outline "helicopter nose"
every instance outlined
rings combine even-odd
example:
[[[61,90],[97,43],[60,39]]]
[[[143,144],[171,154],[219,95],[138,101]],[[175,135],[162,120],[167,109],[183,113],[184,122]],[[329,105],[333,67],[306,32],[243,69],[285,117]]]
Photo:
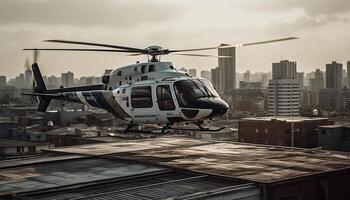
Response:
[[[229,107],[227,103],[221,99],[217,98],[216,98],[212,100],[213,108],[212,112],[209,116],[210,118],[219,117],[225,115],[226,113],[229,109]]]

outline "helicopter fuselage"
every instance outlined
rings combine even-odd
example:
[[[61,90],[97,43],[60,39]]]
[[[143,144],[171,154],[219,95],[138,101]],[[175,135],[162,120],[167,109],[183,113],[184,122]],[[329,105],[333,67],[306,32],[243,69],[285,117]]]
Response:
[[[136,82],[137,83],[123,85],[115,89],[109,90],[102,90],[67,92],[62,93],[63,99],[74,102],[105,109],[115,117],[123,120],[141,124],[162,124],[189,121],[199,121],[224,115],[228,109],[227,103],[223,101],[213,88],[208,80],[188,77],[179,77],[175,78],[167,78],[160,80],[159,79]]]

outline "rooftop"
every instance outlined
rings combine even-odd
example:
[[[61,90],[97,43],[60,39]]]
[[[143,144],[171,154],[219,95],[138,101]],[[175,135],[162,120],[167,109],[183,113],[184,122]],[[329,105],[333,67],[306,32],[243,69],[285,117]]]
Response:
[[[350,169],[350,156],[346,154],[318,150],[273,146],[228,142],[218,142],[198,140],[183,138],[164,137],[160,138],[136,140],[129,140],[117,142],[67,147],[52,149],[48,151],[86,155],[101,156],[101,155],[152,164],[204,173],[212,174],[245,180],[263,183],[269,183],[307,176],[310,176],[345,169]]]
[[[327,118],[309,117],[291,116],[291,117],[273,116],[269,117],[261,117],[243,118],[242,120],[260,121],[269,121],[273,120],[289,122],[297,122],[310,121],[327,120],[329,119]]]
[[[18,147],[27,146],[32,146],[43,145],[43,143],[37,143],[21,140],[16,140],[4,139],[0,139],[0,148]]]
[[[9,199],[105,199],[142,199],[146,200],[155,199],[202,199],[206,197],[221,194],[221,197],[228,194],[236,196],[245,194],[251,197],[254,195],[259,196],[260,190],[256,184],[246,182],[246,181],[223,179],[209,175],[182,171],[160,166],[151,165],[130,160],[125,160],[117,158],[71,155],[66,154],[62,155],[52,154],[38,157],[3,161],[0,161],[0,199],[4,198]],[[10,198],[12,193],[16,193],[15,198]]]

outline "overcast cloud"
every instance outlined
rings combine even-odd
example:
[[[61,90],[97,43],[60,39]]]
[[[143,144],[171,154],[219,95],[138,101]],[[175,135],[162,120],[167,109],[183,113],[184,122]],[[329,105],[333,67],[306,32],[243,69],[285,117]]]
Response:
[[[64,39],[125,45],[143,48],[154,44],[169,48],[189,48],[211,46],[223,43],[232,43],[249,42],[288,36],[297,36],[302,39],[282,43],[240,48],[237,53],[237,70],[242,72],[246,70],[257,71],[270,71],[272,62],[277,62],[281,58],[298,61],[298,71],[312,71],[317,67],[323,69],[326,63],[335,60],[344,63],[350,59],[350,1],[344,0],[239,0],[232,1],[228,0],[215,1],[211,0],[179,0],[175,1],[167,0],[148,1],[142,0],[1,0],[0,5],[0,63],[1,73],[12,77],[23,71],[26,57],[31,58],[31,53],[21,51],[22,48],[39,47],[74,47],[70,45],[47,44],[40,41],[47,39]],[[77,76],[88,75],[99,75],[107,68],[112,68],[136,62],[136,60],[145,61],[145,57],[129,57],[121,54],[107,53],[41,52],[39,64],[43,66],[44,73],[58,75],[62,72],[72,70]],[[174,61],[175,66],[208,70],[218,65],[216,59],[173,56],[168,56],[162,59]],[[217,54],[216,50],[202,53],[208,53]]]

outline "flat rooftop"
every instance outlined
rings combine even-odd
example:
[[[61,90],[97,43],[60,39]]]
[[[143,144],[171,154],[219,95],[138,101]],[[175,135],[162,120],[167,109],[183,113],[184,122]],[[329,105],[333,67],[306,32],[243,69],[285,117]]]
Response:
[[[32,146],[45,145],[45,143],[39,143],[27,141],[21,140],[16,140],[4,139],[0,139],[0,148],[6,148],[15,147]]]
[[[311,121],[328,120],[328,118],[309,117],[303,117],[297,116],[289,117],[275,116],[271,116],[269,117],[261,117],[243,118],[242,120],[261,121],[268,121],[275,120],[279,121],[294,122]]]
[[[218,142],[190,139],[186,138],[162,137],[161,138],[132,140],[127,140],[119,142],[105,143],[49,149],[50,152],[70,153],[74,154],[112,157],[169,167],[222,176],[263,183],[271,183],[296,178],[315,175],[345,169],[350,169],[350,156],[347,154],[317,150],[252,144],[228,142]]]
[[[140,199],[148,200],[153,199],[201,199],[214,196],[220,196],[222,200],[224,195],[230,195],[226,198],[245,195],[251,197],[260,195],[260,189],[257,184],[239,180],[224,179],[206,174],[183,171],[157,165],[153,165],[125,159],[64,154],[49,154],[30,158],[0,161],[0,199],[53,199],[57,200],[70,199]]]

